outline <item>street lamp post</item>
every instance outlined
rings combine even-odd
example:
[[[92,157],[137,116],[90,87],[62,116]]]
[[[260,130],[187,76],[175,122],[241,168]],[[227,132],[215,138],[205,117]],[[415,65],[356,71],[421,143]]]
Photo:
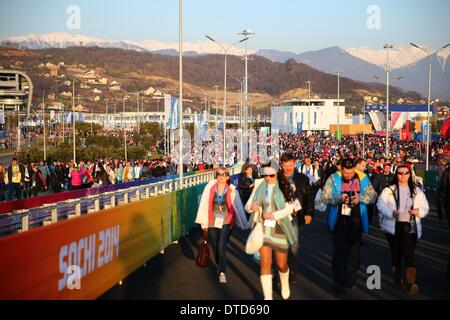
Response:
[[[44,150],[43,149],[44,156],[44,161],[48,160],[47,159],[46,140],[47,135],[46,134],[45,117],[45,92],[44,90],[43,97],[42,115],[43,117],[43,134],[44,142],[43,140]]]
[[[182,17],[182,0],[179,0],[179,86],[180,92],[179,111],[180,115],[179,138],[179,167],[180,185],[180,189],[184,188],[183,187],[183,40]]]
[[[76,126],[75,117],[75,78],[73,81],[73,86],[72,105],[72,113],[73,131],[73,153],[74,163],[76,163],[76,131],[75,124]]]
[[[337,135],[339,138],[338,140],[340,141],[341,140],[340,127],[340,75],[344,72],[341,70],[335,70],[337,71],[333,72],[337,74],[337,114]]]
[[[308,101],[309,102],[308,109],[308,128],[309,132],[311,130],[310,125],[310,116],[311,100],[311,84],[312,82],[310,81],[305,82],[308,84],[308,93],[309,91],[308,98],[309,96]]]
[[[427,139],[426,146],[427,144],[426,161],[426,171],[430,170],[429,169],[429,162],[430,142],[430,114],[431,96],[431,92],[432,70],[432,56],[437,54],[440,50],[447,48],[450,44],[450,43],[444,46],[437,50],[433,53],[430,52],[423,47],[413,43],[409,43],[413,46],[423,51],[428,55],[429,61],[429,69],[428,90],[428,98],[427,119]]]
[[[127,161],[128,160],[127,155],[127,137],[126,126],[124,124],[124,118],[123,120],[125,113],[125,99],[123,99],[123,106],[122,123],[122,127],[124,135],[124,143],[125,161]]]
[[[223,49],[225,58],[224,77],[224,102],[223,123],[223,167],[227,166],[226,165],[226,160],[225,162],[226,154],[226,119],[227,99],[227,58],[228,52],[233,46],[238,44],[244,42],[249,39],[248,37],[234,43],[230,45],[226,48],[220,43],[207,35],[206,34],[206,38],[217,44]]]
[[[229,75],[227,76],[239,82],[240,84],[240,98],[239,107],[240,127],[241,131],[240,135],[241,151],[241,161],[243,161],[243,125],[242,118],[243,106],[245,102],[242,101],[246,99],[245,98],[243,99],[242,97],[243,93],[243,84],[244,86],[246,79],[245,78],[241,80],[239,78]],[[245,119],[244,122],[245,124]]]
[[[248,59],[249,61],[248,54],[248,49],[247,51],[248,44],[246,40],[245,45],[245,58],[244,56],[245,64],[245,74],[244,99],[243,103],[244,123],[244,129],[247,130],[248,114]],[[255,35],[255,33],[248,29],[246,29],[237,35],[241,35],[245,38],[249,38],[249,36],[254,35]]]
[[[385,68],[386,74],[386,134],[385,141],[386,145],[385,146],[386,152],[386,156],[387,158],[390,154],[389,147],[389,132],[390,128],[389,109],[389,102],[390,98],[389,93],[389,83],[390,77],[389,79],[390,74],[389,53],[389,49],[393,49],[393,45],[385,44],[383,48],[386,49],[387,57],[386,70]]]
[[[216,129],[218,126],[218,90],[219,86],[217,85],[214,86],[215,90],[215,100],[216,116]]]

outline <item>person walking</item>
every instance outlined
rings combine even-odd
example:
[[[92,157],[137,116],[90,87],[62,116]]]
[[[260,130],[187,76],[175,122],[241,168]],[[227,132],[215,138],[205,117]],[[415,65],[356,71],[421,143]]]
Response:
[[[258,222],[263,223],[263,245],[260,249],[260,280],[265,300],[273,300],[272,256],[275,251],[275,259],[276,265],[279,271],[282,298],[286,300],[290,297],[288,257],[289,247],[297,244],[297,237],[291,222],[294,209],[293,201],[294,197],[294,193],[287,180],[281,172],[277,173],[276,169],[272,167],[263,167],[263,174],[264,180],[256,186],[246,205],[246,210],[252,214],[250,220],[253,226]]]
[[[310,181],[307,176],[295,170],[295,158],[292,153],[285,153],[280,157],[281,168],[280,170],[284,177],[288,182],[294,192],[294,211],[292,223],[295,233],[299,240],[300,234],[299,226],[308,225],[311,223],[314,212],[314,187],[310,185]],[[294,245],[290,247],[288,258],[288,262],[290,272],[289,281],[296,284],[297,280],[296,273],[298,261],[298,245]]]
[[[405,267],[406,273],[407,291],[409,295],[414,295],[420,290],[416,282],[416,270],[414,256],[417,240],[421,238],[422,234],[422,229],[421,220],[427,216],[429,211],[429,206],[425,195],[413,180],[411,169],[408,165],[401,164],[397,166],[394,179],[390,185],[382,191],[377,203],[378,210],[382,216],[381,223],[382,230],[385,234],[391,250],[391,266],[395,285],[398,289],[403,290],[402,257]]]
[[[373,203],[376,199],[377,195],[367,175],[359,171],[355,172],[355,163],[351,158],[342,159],[341,166],[341,170],[331,175],[326,182],[321,195],[316,204],[317,205],[329,205],[329,209],[327,225],[329,230],[332,234],[332,238],[334,246],[332,263],[332,267],[334,274],[334,281],[333,285],[336,290],[342,291],[347,288],[352,289],[356,288],[357,273],[360,267],[360,250],[362,233],[367,234],[369,229],[369,222],[367,209],[367,205]]]
[[[215,261],[217,265],[217,274],[219,283],[223,284],[227,283],[226,273],[227,263],[227,244],[233,229],[236,226],[244,230],[249,229],[249,223],[246,216],[238,193],[235,187],[231,184],[229,171],[225,168],[219,168],[216,172],[216,178],[208,183],[202,194],[195,222],[200,225],[204,233],[210,238],[215,256]]]

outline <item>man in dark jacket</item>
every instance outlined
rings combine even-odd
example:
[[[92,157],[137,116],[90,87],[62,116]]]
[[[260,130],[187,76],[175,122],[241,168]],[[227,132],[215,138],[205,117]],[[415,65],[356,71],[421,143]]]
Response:
[[[378,195],[380,195],[384,188],[390,185],[390,183],[395,175],[391,173],[391,164],[388,162],[386,162],[383,167],[383,171],[377,175],[375,177],[372,184],[374,188]]]
[[[439,219],[443,222],[448,224],[450,230],[450,205],[449,207],[450,199],[450,163],[448,163],[446,168],[441,178],[439,188],[437,194],[438,199],[437,200],[437,208]],[[448,259],[447,272],[447,276],[448,288],[450,291],[450,254]]]
[[[295,157],[290,153],[284,153],[280,159],[281,165],[281,172],[291,185],[294,190],[294,206],[295,214],[293,222],[293,225],[299,236],[299,226],[311,223],[314,212],[314,191],[309,182],[309,178],[305,175],[295,170]],[[298,245],[292,246],[291,247],[289,252],[288,261],[290,272],[290,281],[296,283],[296,272],[298,257],[297,258],[298,249]]]

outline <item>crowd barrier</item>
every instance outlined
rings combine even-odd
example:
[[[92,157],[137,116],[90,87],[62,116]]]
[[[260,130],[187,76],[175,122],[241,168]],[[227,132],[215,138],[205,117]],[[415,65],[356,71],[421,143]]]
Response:
[[[147,199],[81,216],[9,236],[0,239],[0,300],[9,299],[95,299],[111,288],[158,254],[193,228],[200,198],[206,183],[199,179],[191,179],[195,185]],[[238,177],[232,176],[234,182]],[[210,180],[214,176],[209,174]]]
[[[75,199],[108,192],[112,192],[117,190],[129,188],[146,184],[154,183],[173,179],[177,179],[179,175],[172,175],[168,176],[147,179],[134,181],[111,185],[101,186],[97,188],[90,188],[79,190],[68,191],[54,194],[43,195],[31,198],[9,201],[0,203],[0,214],[12,213],[17,211],[29,209],[41,206],[47,204],[60,202],[72,199]],[[209,171],[210,170],[201,170],[203,171],[188,172],[183,175],[187,177],[192,175]]]

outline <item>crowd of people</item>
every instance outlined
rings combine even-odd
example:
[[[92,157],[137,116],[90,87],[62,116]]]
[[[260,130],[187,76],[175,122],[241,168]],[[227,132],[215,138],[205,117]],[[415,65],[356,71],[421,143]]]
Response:
[[[250,231],[247,235],[246,252],[260,263],[260,281],[264,299],[273,300],[273,283],[280,283],[282,299],[288,299],[290,295],[290,286],[297,282],[298,244],[301,226],[311,224],[315,213],[327,211],[327,227],[332,236],[333,250],[331,267],[334,273],[333,288],[339,292],[355,289],[361,254],[362,234],[369,233],[369,225],[378,226],[384,234],[390,250],[392,277],[395,289],[413,296],[419,292],[416,276],[415,249],[423,234],[422,220],[429,214],[429,206],[422,178],[416,174],[415,167],[425,150],[421,142],[390,140],[390,155],[386,153],[383,138],[376,136],[365,137],[363,153],[362,136],[350,136],[338,141],[330,136],[302,134],[283,134],[280,138],[282,155],[277,163],[262,164],[254,161],[243,166],[237,189],[231,183],[229,171],[225,168],[216,170],[216,178],[208,184],[202,196],[196,221],[210,238],[217,264],[217,275],[219,283],[226,284],[227,244],[234,227]],[[438,215],[444,220],[448,219],[450,196],[450,161],[439,161]],[[436,160],[449,146],[449,140],[442,139],[430,145]],[[450,288],[450,256],[447,274]],[[273,256],[278,273],[273,271]]]
[[[119,160],[101,159],[93,161],[81,161],[77,164],[71,159],[67,164],[60,161],[41,161],[37,164],[30,161],[19,162],[17,158],[13,158],[11,163],[8,167],[0,163],[0,202],[33,197],[47,193],[57,193],[61,192],[121,183],[157,177],[162,177],[177,173],[177,165],[168,157],[164,158],[151,160]],[[207,169],[209,166],[203,164],[198,165],[184,165],[184,172]]]

